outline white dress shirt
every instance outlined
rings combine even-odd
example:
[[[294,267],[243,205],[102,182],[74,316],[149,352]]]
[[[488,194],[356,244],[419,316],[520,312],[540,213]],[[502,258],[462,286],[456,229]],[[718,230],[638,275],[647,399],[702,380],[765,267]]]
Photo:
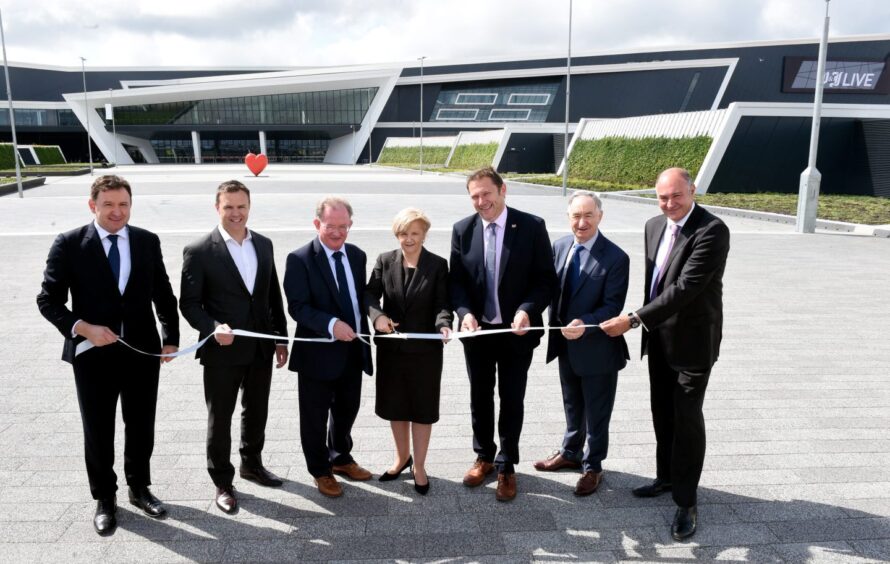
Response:
[[[361,331],[360,315],[355,282],[345,248],[345,243],[340,250],[343,254],[341,259],[345,272],[355,321],[356,333]],[[319,242],[327,255],[328,261],[334,280],[337,285],[339,291],[339,284],[337,280],[336,265],[336,259],[332,256],[336,251],[329,248],[319,239]],[[334,337],[333,330],[334,325],[339,318],[333,317],[329,323],[328,328],[329,333],[332,339]]]
[[[495,266],[496,280],[498,276],[499,278],[504,238],[506,226],[507,212],[506,206],[500,215],[492,222],[487,221],[480,216],[483,226],[483,257],[487,255],[488,247],[488,239],[485,235],[485,231],[491,223],[495,223],[498,227],[496,231],[496,257]],[[497,291],[494,295],[497,314],[494,319],[485,319],[483,315],[483,321],[493,324],[503,323]]]
[[[124,294],[132,268],[131,253],[130,248],[128,227],[125,226],[114,234],[118,235],[117,244],[120,261],[120,267],[118,283],[118,288],[120,295]],[[101,227],[95,219],[93,223],[99,237],[105,253],[107,257],[111,248],[111,242],[107,237],[113,234]],[[76,337],[76,326],[82,320],[77,320],[72,326],[71,331],[72,337]],[[123,329],[122,326],[120,329],[122,334]]]
[[[651,284],[649,290],[649,295],[651,296],[659,279],[660,271],[660,267],[664,261],[670,247],[671,231],[671,226],[675,224],[679,226],[678,235],[679,237],[679,232],[685,224],[695,206],[694,201],[692,206],[687,214],[676,222],[667,217],[667,222],[656,254],[652,276]]]
[[[218,225],[218,229],[249,293],[252,295],[254,291],[256,277],[258,265],[258,261],[255,247],[252,241],[252,235],[250,231],[246,229],[247,235],[240,245],[221,225]]]

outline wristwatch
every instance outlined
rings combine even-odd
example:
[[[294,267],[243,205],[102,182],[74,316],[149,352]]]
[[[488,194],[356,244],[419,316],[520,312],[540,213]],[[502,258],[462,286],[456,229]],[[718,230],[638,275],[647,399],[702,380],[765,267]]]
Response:
[[[630,312],[627,314],[629,321],[631,329],[636,329],[642,324],[638,316],[634,312]]]

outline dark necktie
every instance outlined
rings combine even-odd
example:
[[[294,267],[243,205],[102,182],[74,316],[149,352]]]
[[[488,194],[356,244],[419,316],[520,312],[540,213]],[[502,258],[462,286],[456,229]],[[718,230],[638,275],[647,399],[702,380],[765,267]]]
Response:
[[[486,321],[491,322],[497,317],[497,280],[496,261],[497,255],[497,224],[491,222],[485,230],[486,242],[485,259],[484,263],[486,275],[486,297],[484,307],[484,316]]]
[[[573,248],[573,254],[566,271],[561,299],[560,316],[565,324],[572,320],[566,319],[568,306],[575,289],[577,289],[580,281],[581,271],[581,252],[586,249],[583,245],[576,243]]]
[[[108,258],[115,282],[115,286],[119,286],[120,272],[120,255],[117,241],[119,236],[115,234],[111,234],[107,236],[111,244],[108,254]]]
[[[335,266],[340,305],[343,315],[345,319],[340,318],[351,326],[354,331],[356,330],[354,309],[350,295],[345,269],[342,260],[343,254],[340,250],[333,253],[335,261]]]

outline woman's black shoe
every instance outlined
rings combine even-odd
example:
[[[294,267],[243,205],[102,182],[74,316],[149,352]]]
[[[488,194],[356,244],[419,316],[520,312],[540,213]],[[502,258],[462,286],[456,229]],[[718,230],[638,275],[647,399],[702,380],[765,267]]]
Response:
[[[384,482],[396,480],[403,472],[413,464],[413,460],[410,454],[408,459],[398,471],[397,473],[393,474],[386,471],[379,477],[379,481]]]
[[[415,477],[414,489],[418,494],[426,496],[430,489],[430,481],[427,477],[427,483],[423,485],[417,484]]]

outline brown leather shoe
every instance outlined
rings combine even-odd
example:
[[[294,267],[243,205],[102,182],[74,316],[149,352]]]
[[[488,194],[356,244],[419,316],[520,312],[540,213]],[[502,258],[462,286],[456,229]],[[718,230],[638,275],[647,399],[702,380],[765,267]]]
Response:
[[[549,472],[562,470],[565,469],[579,469],[581,466],[580,462],[569,460],[563,457],[559,451],[557,451],[547,458],[543,460],[536,461],[533,466],[536,470]]]
[[[342,487],[333,476],[322,476],[314,479],[320,493],[328,497],[335,498],[340,497],[343,492]]]
[[[496,491],[496,499],[499,501],[509,501],[515,499],[517,490],[515,473],[507,474],[503,473],[499,473]]]
[[[332,472],[336,474],[342,475],[356,481],[366,481],[372,478],[371,472],[365,469],[354,462],[343,465],[336,465],[332,466]]]
[[[583,474],[577,483],[574,491],[574,495],[579,496],[586,496],[596,492],[602,480],[604,473],[603,471],[598,472],[588,471]]]
[[[468,470],[463,478],[463,484],[468,487],[476,487],[480,485],[485,481],[485,477],[494,470],[494,465],[490,463],[477,458],[472,467]]]

